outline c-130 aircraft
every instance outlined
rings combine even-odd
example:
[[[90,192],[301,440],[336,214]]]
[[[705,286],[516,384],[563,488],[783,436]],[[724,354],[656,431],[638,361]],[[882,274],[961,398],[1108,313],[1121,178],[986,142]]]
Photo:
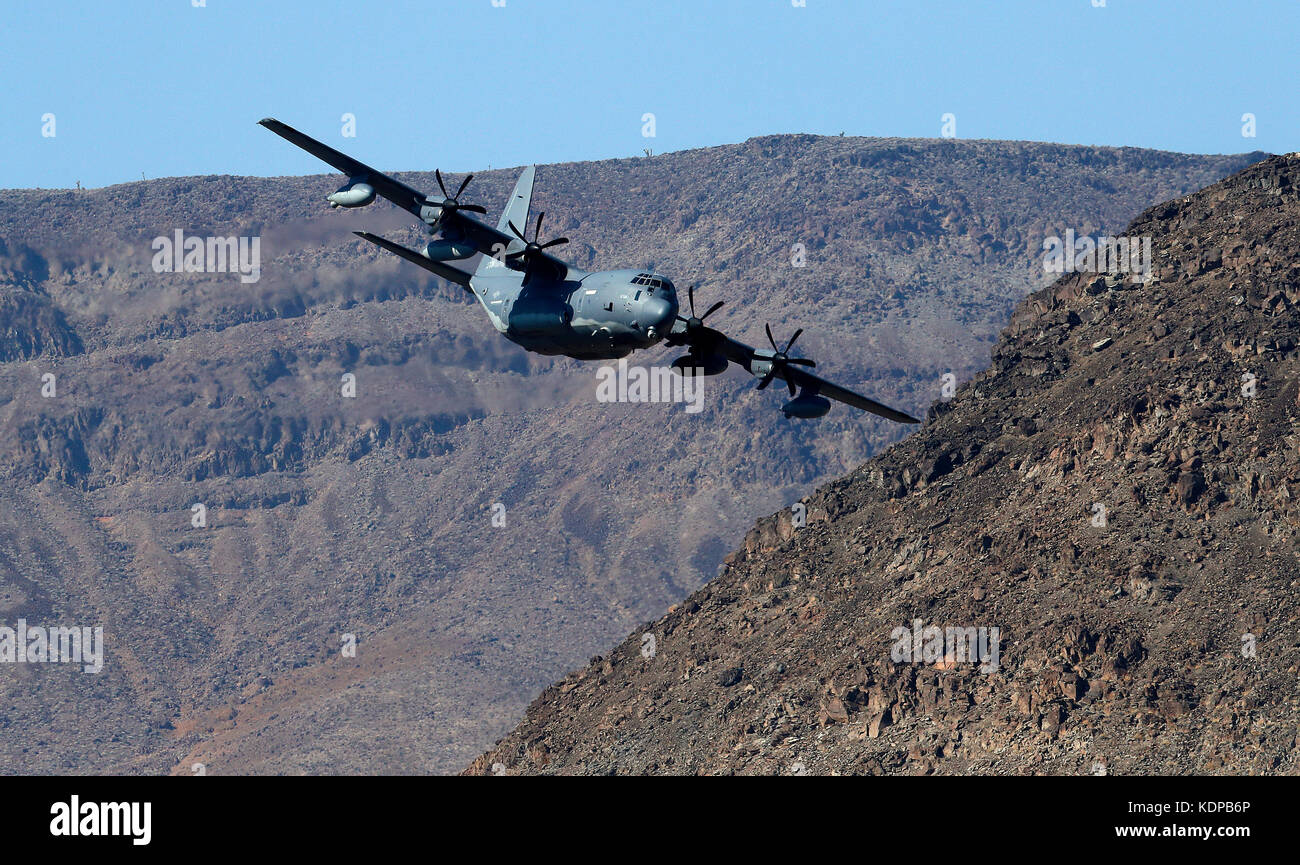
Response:
[[[661,343],[686,347],[687,353],[671,364],[678,373],[716,375],[737,364],[759,379],[758,390],[767,388],[775,378],[785,382],[792,398],[781,407],[785,417],[816,418],[827,414],[832,399],[897,422],[918,424],[920,420],[828,381],[808,371],[816,362],[788,354],[803,330],[797,330],[783,348],[778,345],[769,326],[765,326],[771,349],[750,347],[703,323],[724,304],[718,300],[702,315],[696,316],[693,285],[688,291],[689,316],[681,316],[675,286],[664,276],[635,269],[584,272],[547,251],[568,242],[563,236],[542,242],[543,213],[539,213],[531,240],[527,235],[535,166],[525,167],[495,229],[471,217],[470,213],[486,215],[486,208],[459,200],[474,175],[467,175],[453,194],[449,193],[439,170],[435,172],[442,196],[434,199],[271,117],[260,124],[334,167],[349,179],[325,199],[333,207],[365,207],[378,195],[413,214],[436,236],[419,252],[363,230],[354,234],[464,288],[477,298],[497,332],[526,349],[544,355],[562,355],[581,360],[617,359]],[[447,263],[482,255],[473,273]]]

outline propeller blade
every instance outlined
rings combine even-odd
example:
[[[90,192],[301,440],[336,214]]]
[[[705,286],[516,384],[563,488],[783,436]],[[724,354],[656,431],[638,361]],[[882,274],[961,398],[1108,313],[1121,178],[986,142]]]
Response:
[[[701,322],[724,305],[725,301],[718,301],[709,308],[704,315],[699,318]]]
[[[787,354],[804,331],[802,328],[797,329],[786,345],[784,349],[779,348],[774,338],[770,325],[765,324],[765,329],[769,342],[772,346],[774,353],[770,360],[770,368],[759,388],[764,389],[777,372],[785,370],[790,366],[816,367],[815,361],[807,358],[791,358]],[[793,375],[783,371],[782,377],[786,384],[792,397],[796,395],[796,385]]]
[[[540,249],[546,249],[555,246],[569,243],[569,239],[566,237],[559,237],[539,246]]]
[[[472,204],[468,205],[459,205],[458,210],[471,212],[486,215],[487,211],[483,206]]]
[[[474,174],[468,174],[461,184],[454,198],[458,199],[473,178]]]
[[[441,174],[439,169],[435,169],[435,174],[437,182],[445,198],[449,197]]]
[[[522,241],[527,242],[525,237],[511,220],[508,225],[512,232]]]
[[[694,286],[692,285],[688,287],[688,294],[689,306],[691,313],[691,317],[695,317],[694,292]]]
[[[545,212],[539,212],[536,227],[534,242],[539,240]]]
[[[763,390],[767,388],[770,384],[772,380],[772,376],[769,374],[763,377],[758,385],[757,390]]]

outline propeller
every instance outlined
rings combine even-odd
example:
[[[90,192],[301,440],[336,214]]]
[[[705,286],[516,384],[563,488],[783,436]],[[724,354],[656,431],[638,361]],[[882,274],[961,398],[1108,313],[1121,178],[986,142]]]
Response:
[[[769,360],[771,365],[768,371],[761,379],[757,389],[762,390],[769,386],[778,370],[789,365],[815,367],[816,363],[812,360],[807,358],[792,358],[787,355],[795,342],[803,332],[802,328],[798,329],[790,339],[784,349],[779,348],[774,338],[769,325],[765,324],[766,334],[774,352]],[[795,396],[796,388],[795,383],[787,377],[786,381],[791,396]]]
[[[454,195],[449,194],[440,171],[435,169],[436,179],[444,197],[442,203],[426,202],[441,208],[443,214],[458,211],[466,211],[481,214],[486,214],[487,210],[483,206],[475,204],[461,204],[458,199],[473,178],[473,174],[467,175]]]
[[[726,338],[720,333],[705,326],[705,320],[724,305],[723,301],[715,302],[702,316],[696,313],[694,298],[695,285],[690,285],[688,291],[689,317],[678,314],[675,318],[686,326],[684,332],[674,328],[667,341],[668,345],[687,345],[688,353],[674,361],[673,366],[679,369],[693,368],[704,370],[704,375],[715,375],[725,371],[729,364],[726,356],[718,352],[719,343]]]
[[[701,316],[696,315],[694,300],[694,285],[688,287],[688,300],[690,311],[690,317],[677,316],[679,319],[686,323],[688,340],[690,336],[696,335],[704,326],[703,321],[724,305],[725,301],[719,301],[714,304]]]
[[[526,261],[549,248],[568,243],[569,239],[565,237],[556,238],[544,243],[539,243],[540,233],[545,213],[539,212],[533,241],[529,241],[526,237],[513,222],[508,223],[511,230],[518,238],[526,244],[523,250],[506,256],[506,262],[522,259]]]

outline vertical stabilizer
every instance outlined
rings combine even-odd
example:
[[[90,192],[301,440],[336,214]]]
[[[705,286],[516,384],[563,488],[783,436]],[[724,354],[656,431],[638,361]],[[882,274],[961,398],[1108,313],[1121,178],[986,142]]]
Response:
[[[510,233],[509,223],[513,222],[522,231],[526,230],[535,175],[535,166],[529,166],[521,173],[497,227],[501,231]]]
[[[527,166],[519,177],[497,225],[498,230],[512,236],[514,235],[509,226],[511,222],[526,234],[531,198],[535,175],[535,166]],[[484,255],[480,260],[476,270],[476,275],[485,275],[493,262],[492,256]]]

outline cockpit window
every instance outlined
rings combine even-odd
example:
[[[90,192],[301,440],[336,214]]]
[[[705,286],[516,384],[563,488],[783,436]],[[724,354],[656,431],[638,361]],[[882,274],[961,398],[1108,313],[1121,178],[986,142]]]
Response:
[[[654,293],[656,289],[660,289],[667,294],[675,294],[675,289],[671,281],[663,278],[646,273],[639,273],[630,281],[634,285],[645,286],[650,293]]]

